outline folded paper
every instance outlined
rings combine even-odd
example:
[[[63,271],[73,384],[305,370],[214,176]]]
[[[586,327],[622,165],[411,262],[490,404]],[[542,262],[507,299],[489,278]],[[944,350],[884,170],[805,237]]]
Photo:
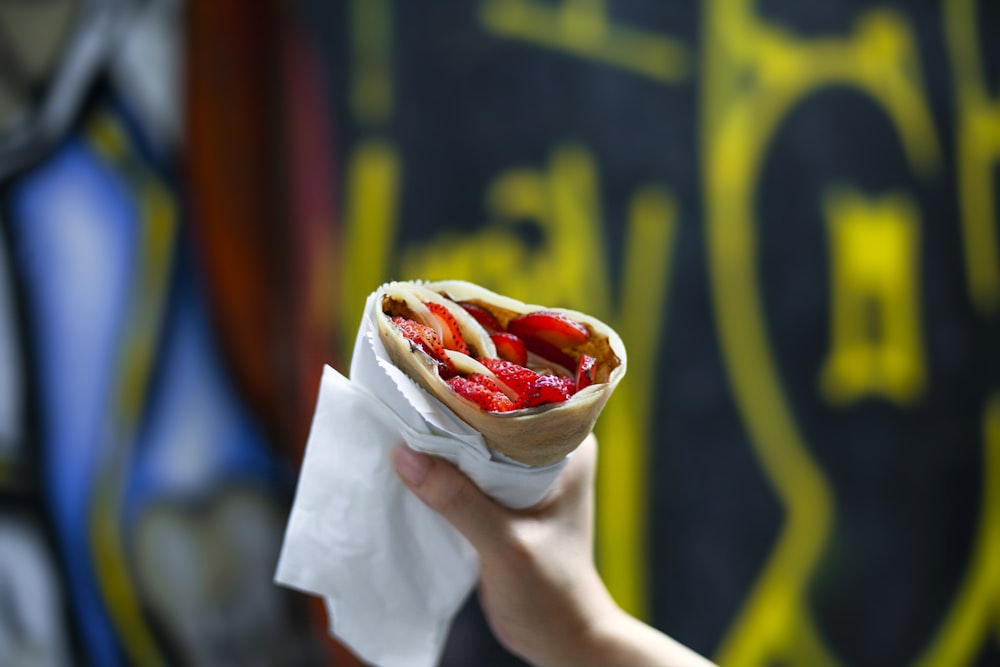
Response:
[[[439,661],[452,620],[477,580],[477,561],[471,546],[450,524],[415,498],[400,482],[389,460],[391,450],[402,443],[453,462],[490,495],[510,508],[530,507],[543,499],[567,460],[532,468],[490,452],[481,435],[399,370],[390,360],[376,330],[377,307],[370,296],[355,344],[349,380],[329,366],[324,369],[314,417],[275,578],[278,583],[324,597],[331,614],[331,632],[365,661],[384,667],[430,667]]]

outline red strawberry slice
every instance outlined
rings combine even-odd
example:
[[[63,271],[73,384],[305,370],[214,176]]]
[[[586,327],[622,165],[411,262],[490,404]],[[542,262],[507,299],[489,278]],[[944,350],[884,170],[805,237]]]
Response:
[[[447,384],[457,393],[471,401],[485,411],[496,412],[506,412],[514,409],[514,403],[501,392],[490,389],[487,384],[491,384],[496,388],[496,383],[482,375],[476,375],[468,377],[454,377],[448,380]],[[484,379],[487,383],[483,383]]]
[[[442,332],[442,341],[445,348],[463,353],[464,354],[469,354],[468,348],[462,337],[458,323],[453,314],[442,304],[434,302],[423,302],[438,321]]]
[[[477,360],[489,369],[502,381],[515,391],[520,398],[524,399],[538,377],[537,373],[530,369],[503,359],[495,359],[481,358]]]
[[[495,393],[502,393],[502,390],[494,379],[485,375],[476,373],[471,375],[463,376],[467,379],[486,388]]]
[[[533,336],[520,336],[527,349],[527,350],[545,359],[566,369],[567,373],[576,367],[576,360],[570,355],[564,352],[558,347],[549,342]]]
[[[524,338],[528,336],[540,339],[560,348],[569,348],[586,342],[590,336],[589,330],[584,326],[561,313],[553,311],[537,311],[519,316],[510,321],[507,328],[509,332]]]
[[[529,392],[524,399],[524,407],[533,407],[546,404],[565,402],[572,394],[570,387],[575,385],[573,379],[550,375],[540,375],[533,384]]]
[[[575,375],[576,379],[576,390],[578,391],[586,387],[591,385],[595,382],[596,368],[597,363],[595,358],[586,354],[582,354],[578,362]]]
[[[459,304],[477,320],[483,327],[489,331],[499,331],[504,329],[499,321],[490,311],[483,307],[470,302],[459,302]]]
[[[564,388],[570,396],[573,396],[577,391],[575,379],[571,377],[565,376],[561,376],[557,379],[562,382]]]
[[[527,362],[527,349],[523,341],[514,334],[506,333],[497,333],[490,336],[496,348],[499,357],[518,365],[525,366]]]
[[[403,336],[409,340],[411,344],[421,349],[437,362],[439,375],[446,379],[455,376],[457,371],[445,352],[445,348],[435,330],[427,326],[400,316],[392,317],[392,322],[398,327]]]

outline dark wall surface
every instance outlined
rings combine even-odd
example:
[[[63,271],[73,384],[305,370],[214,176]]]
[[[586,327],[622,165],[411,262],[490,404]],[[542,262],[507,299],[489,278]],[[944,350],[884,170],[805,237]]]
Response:
[[[760,2],[721,0],[693,3],[496,0],[428,4],[366,1],[306,5],[329,68],[343,209],[345,334],[353,329],[360,297],[385,278],[467,278],[529,301],[588,310],[616,326],[630,350],[629,376],[597,426],[602,446],[598,551],[603,573],[621,604],[725,665],[997,665],[994,619],[1000,588],[987,543],[1000,520],[992,496],[998,483],[997,320],[999,304],[997,208],[999,13],[987,2]],[[455,639],[450,664],[477,664],[486,649]],[[455,634],[482,630],[472,609]]]

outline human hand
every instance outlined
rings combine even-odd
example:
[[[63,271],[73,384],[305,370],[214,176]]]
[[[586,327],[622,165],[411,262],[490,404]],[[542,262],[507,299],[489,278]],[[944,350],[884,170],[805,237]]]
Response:
[[[596,440],[591,434],[575,452],[547,498],[530,510],[516,511],[505,508],[486,496],[474,483],[448,462],[401,447],[393,452],[392,461],[404,483],[416,496],[441,514],[465,536],[480,555],[479,593],[483,610],[494,634],[509,650],[536,665],[573,667],[627,665],[702,666],[710,663],[654,629],[625,614],[612,600],[597,572],[593,559],[593,485],[596,462]]]

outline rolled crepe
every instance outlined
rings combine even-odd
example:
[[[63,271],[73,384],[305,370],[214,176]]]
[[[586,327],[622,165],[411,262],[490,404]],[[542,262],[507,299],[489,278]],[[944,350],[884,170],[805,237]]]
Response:
[[[526,304],[465,281],[393,282],[381,286],[370,303],[381,311],[376,314],[379,335],[394,364],[464,421],[480,432],[491,449],[524,464],[539,466],[559,461],[576,448],[591,431],[605,404],[626,371],[626,353],[621,339],[611,327],[595,318],[577,311]],[[587,328],[591,334],[587,342],[561,350],[575,360],[585,353],[597,359],[594,383],[578,391],[566,401],[505,412],[489,412],[454,391],[439,375],[437,362],[403,336],[390,319],[395,315],[429,324],[434,321],[426,302],[437,302],[448,308],[454,315],[472,357],[496,357],[496,351],[488,333],[458,302],[470,302],[491,312],[504,328],[514,318],[522,314],[544,310],[562,313]],[[528,365],[536,370],[564,373],[564,369],[532,355]]]

